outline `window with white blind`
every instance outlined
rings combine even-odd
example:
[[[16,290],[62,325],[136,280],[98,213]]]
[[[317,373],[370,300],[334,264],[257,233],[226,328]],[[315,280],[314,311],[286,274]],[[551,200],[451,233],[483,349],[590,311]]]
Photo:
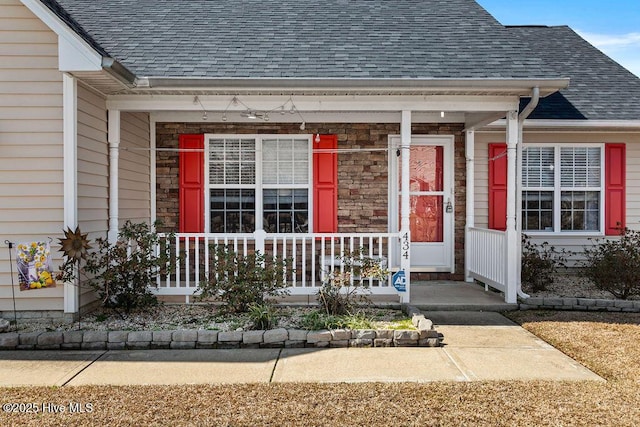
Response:
[[[600,232],[603,226],[603,145],[560,145],[558,146],[527,146],[523,149],[522,164],[522,229],[526,231],[571,232]]]
[[[210,233],[246,233],[261,229],[273,233],[308,232],[310,202],[310,139],[309,135],[295,136],[276,136],[270,135],[232,136],[207,135],[205,149],[207,191],[205,192],[207,211],[207,222]]]

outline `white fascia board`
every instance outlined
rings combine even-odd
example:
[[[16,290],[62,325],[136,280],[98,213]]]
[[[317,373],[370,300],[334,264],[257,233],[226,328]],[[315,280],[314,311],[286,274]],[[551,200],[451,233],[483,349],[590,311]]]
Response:
[[[343,95],[333,96],[327,95],[297,96],[281,95],[241,95],[237,98],[253,109],[261,111],[271,111],[284,104],[291,98],[297,110],[322,112],[331,111],[359,111],[363,112],[374,111],[432,111],[457,112],[474,111],[478,112],[505,111],[517,109],[519,104],[519,98],[515,96],[448,95]],[[107,108],[124,111],[201,111],[200,103],[194,102],[194,95],[116,95],[107,99]],[[239,112],[247,109],[242,105],[231,105],[232,95],[199,95],[198,97],[205,110],[210,112],[217,111]]]
[[[59,70],[64,72],[85,71],[98,71],[102,70],[102,55],[97,52],[85,41],[79,36],[65,23],[50,10],[38,0],[20,0],[24,5],[46,25],[58,35],[58,40]]]
[[[248,90],[257,90],[263,92],[278,90],[284,91],[293,89],[306,88],[314,90],[333,90],[358,89],[374,91],[379,90],[396,90],[403,89],[412,90],[421,89],[457,91],[490,91],[510,93],[518,92],[523,96],[530,95],[532,87],[538,87],[542,95],[546,96],[569,86],[569,78],[524,79],[504,78],[469,78],[453,79],[431,78],[378,79],[368,78],[219,78],[181,77],[177,78],[155,77],[141,77],[138,82],[138,87],[151,88],[161,90],[204,90],[209,88],[240,92]]]
[[[622,130],[640,130],[640,120],[548,120],[543,120],[529,119],[524,121],[523,128],[528,129],[564,129],[587,130],[607,129]],[[505,127],[505,120],[503,119],[494,122],[486,126],[485,130],[499,129]]]
[[[565,128],[640,128],[640,120],[524,120],[524,128],[545,128],[543,127],[556,128],[560,127]]]

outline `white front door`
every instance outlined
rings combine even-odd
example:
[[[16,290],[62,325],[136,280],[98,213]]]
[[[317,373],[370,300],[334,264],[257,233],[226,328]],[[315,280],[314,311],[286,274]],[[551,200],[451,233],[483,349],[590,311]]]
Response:
[[[410,219],[411,241],[411,270],[415,272],[454,272],[454,225],[453,158],[454,140],[453,136],[416,136],[412,137],[410,153]],[[393,232],[398,231],[400,226],[401,174],[401,157],[395,155],[396,149],[390,149],[390,195],[389,199],[390,213],[390,227]],[[400,146],[400,137],[391,136],[390,147],[395,148]],[[395,263],[399,265],[400,250]]]

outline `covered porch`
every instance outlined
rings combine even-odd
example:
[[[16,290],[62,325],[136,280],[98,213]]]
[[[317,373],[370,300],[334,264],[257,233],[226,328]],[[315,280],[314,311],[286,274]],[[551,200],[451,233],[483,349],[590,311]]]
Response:
[[[195,91],[164,89],[158,94],[112,95],[108,100],[110,164],[109,211],[109,238],[115,241],[118,231],[118,158],[122,150],[145,150],[150,153],[151,175],[151,220],[164,219],[165,244],[180,262],[174,275],[158,278],[156,293],[160,295],[183,297],[188,303],[198,284],[211,272],[211,247],[225,245],[242,254],[259,251],[267,256],[291,257],[294,266],[287,274],[292,296],[315,295],[326,273],[343,268],[339,256],[358,250],[365,256],[378,259],[392,272],[405,271],[405,290],[399,292],[391,281],[368,280],[373,294],[392,297],[403,303],[415,302],[410,282],[427,279],[479,281],[501,292],[506,303],[515,304],[519,289],[520,240],[518,213],[518,184],[516,168],[522,121],[533,108],[539,95],[551,93],[565,82],[522,82],[518,85],[484,81],[476,83],[492,87],[436,88],[351,89],[327,94],[327,90],[309,89],[284,96],[272,87],[260,93],[238,89]],[[208,223],[198,232],[186,232],[180,221],[181,205],[175,192],[180,173],[178,165],[182,153],[210,153],[206,148],[185,148],[178,144],[179,135],[201,135],[214,141],[230,136],[256,135],[256,156],[262,156],[264,135],[309,136],[309,180],[317,167],[316,156],[335,155],[338,160],[335,229],[318,230],[318,212],[310,206],[321,201],[310,186],[305,228],[288,231],[266,229],[266,213],[256,211],[254,228],[247,232],[212,232],[211,197],[196,201]],[[476,209],[475,130],[501,118],[506,118],[505,134],[508,177],[504,190],[507,205],[506,230],[500,231],[475,226]],[[120,112],[147,112],[150,119],[150,147],[127,147],[120,144]],[[435,146],[443,161],[439,174],[449,187],[416,188],[416,173],[423,173],[427,164],[416,172],[416,146]],[[420,239],[414,226],[416,198],[423,196],[437,201],[439,237],[431,240]],[[312,145],[326,135],[336,135],[336,147],[316,150]],[[532,96],[532,102],[522,113],[518,114],[520,96]],[[264,196],[255,197],[266,212]],[[210,174],[212,162],[201,165]],[[361,138],[358,129],[366,129],[367,134]],[[238,189],[241,185],[227,185],[227,189]]]

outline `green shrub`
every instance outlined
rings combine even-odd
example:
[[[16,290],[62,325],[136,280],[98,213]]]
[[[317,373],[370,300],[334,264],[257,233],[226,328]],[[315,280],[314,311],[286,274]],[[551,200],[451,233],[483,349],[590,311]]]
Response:
[[[313,311],[304,315],[303,316],[300,323],[302,328],[308,330],[335,329],[340,329],[346,327],[344,320],[339,316],[327,314],[319,311]]]
[[[211,252],[213,257],[210,264],[213,268],[208,273],[208,279],[198,284],[198,298],[202,300],[212,298],[219,300],[223,303],[223,310],[230,313],[238,313],[247,312],[252,304],[263,305],[268,302],[268,298],[287,294],[286,273],[291,271],[291,260],[285,260],[280,257],[266,257],[258,252],[246,255],[238,254],[230,247],[223,245],[212,246]]]
[[[344,319],[345,327],[352,330],[361,329],[374,329],[374,324],[372,319],[367,317],[364,313],[358,311],[358,313],[347,315]]]
[[[351,252],[347,252],[340,257],[340,261],[333,271],[326,273],[323,283],[318,292],[318,298],[325,312],[332,315],[342,315],[352,312],[356,304],[369,304],[369,279],[380,280],[387,280],[389,273],[388,269],[383,268],[380,260],[362,255],[364,249]]]
[[[335,329],[349,329],[353,330],[362,329],[375,329],[376,325],[373,319],[369,318],[364,312],[358,312],[353,314],[339,315],[333,315],[320,311],[316,310],[303,315],[300,324],[301,327],[308,330]]]
[[[123,226],[115,243],[111,244],[106,239],[100,238],[96,239],[97,248],[95,252],[89,253],[84,270],[90,274],[85,282],[95,290],[103,306],[128,313],[132,310],[139,308],[144,308],[157,304],[157,297],[151,292],[151,288],[156,286],[156,278],[158,274],[170,274],[173,267],[166,267],[171,264],[169,248],[165,248],[157,253],[159,238],[154,228],[145,223],[133,224],[128,220]]]
[[[617,298],[624,299],[640,294],[640,232],[631,230],[625,228],[622,232],[620,238],[607,240],[593,239],[594,243],[592,247],[585,247],[584,273],[598,288],[609,292]]]
[[[546,287],[554,282],[554,277],[559,267],[566,267],[567,256],[570,254],[566,250],[558,251],[553,246],[549,246],[548,242],[537,244],[532,243],[527,235],[522,234],[521,280],[522,284],[530,286],[533,291],[541,291],[546,290]]]
[[[277,322],[276,312],[272,304],[251,304],[248,308],[248,312],[249,318],[252,324],[252,328],[258,330],[264,330],[273,328]]]

